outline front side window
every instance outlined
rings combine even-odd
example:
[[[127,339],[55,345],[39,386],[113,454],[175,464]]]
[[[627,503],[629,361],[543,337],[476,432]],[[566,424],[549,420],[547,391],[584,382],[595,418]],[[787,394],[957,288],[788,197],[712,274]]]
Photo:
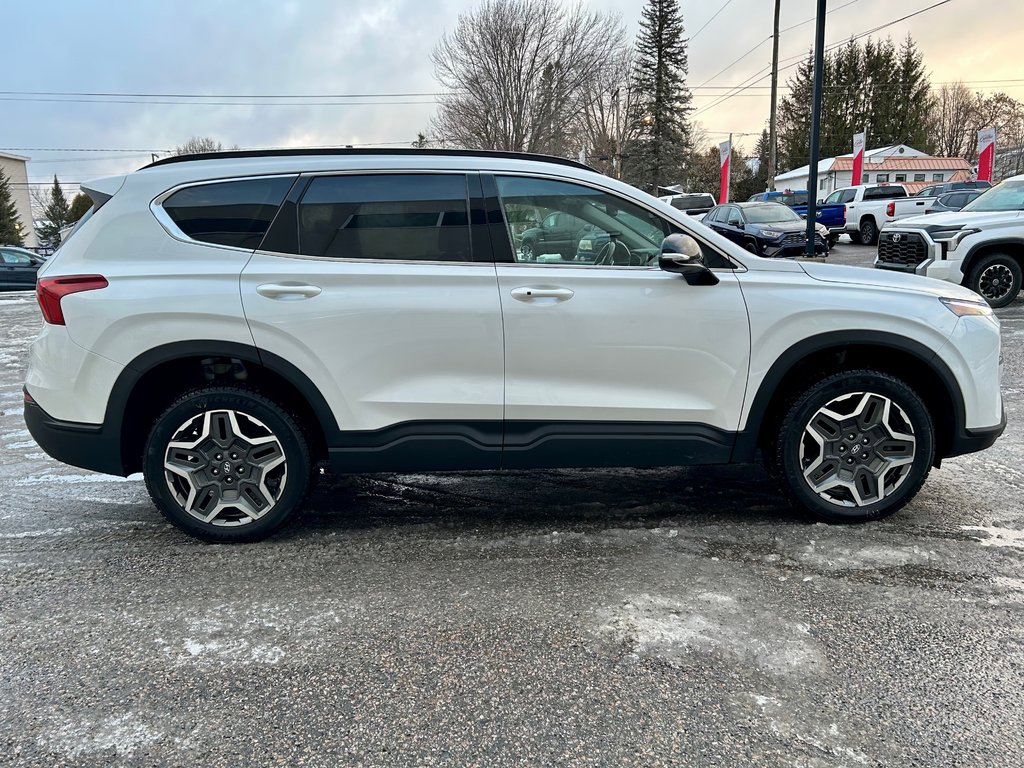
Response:
[[[294,176],[273,178],[245,179],[192,186],[179,190],[168,197],[161,205],[182,233],[192,239],[212,244],[251,249],[257,248],[294,180]]]
[[[299,253],[308,256],[353,259],[468,262],[472,260],[470,237],[466,177],[460,174],[373,174],[325,176],[312,179],[298,206]]]
[[[825,204],[835,204],[840,203],[843,192],[841,189],[830,194],[825,200]]]
[[[526,231],[520,235],[510,229],[516,261],[534,261],[544,263],[573,263],[618,266],[645,266],[658,256],[664,236],[678,229],[656,215],[628,201],[593,188],[567,182],[529,177],[500,176],[496,179],[507,222],[513,222],[531,218],[548,222],[556,219],[563,225],[555,233]]]

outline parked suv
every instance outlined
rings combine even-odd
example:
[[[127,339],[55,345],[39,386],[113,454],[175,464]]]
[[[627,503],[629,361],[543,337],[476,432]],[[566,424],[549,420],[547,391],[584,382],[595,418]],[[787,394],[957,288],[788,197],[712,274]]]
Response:
[[[1003,307],[1014,301],[1020,293],[1024,271],[1024,174],[1006,180],[983,193],[960,210],[905,219],[886,226],[882,231],[875,264],[878,268],[919,274],[967,286],[981,295],[994,307]]]
[[[908,502],[943,458],[989,447],[1005,427],[999,384],[1000,329],[987,304],[962,286],[872,270],[760,258],[693,221],[670,205],[571,161],[517,154],[407,150],[212,153],[159,160],[137,172],[83,185],[95,205],[39,274],[38,298],[45,325],[30,349],[24,416],[34,438],[53,458],[119,476],[141,471],[157,508],[174,524],[204,540],[241,541],[266,537],[300,506],[320,466],[340,473],[613,466],[645,467],[763,461],[797,504],[828,521],[866,521],[888,515]],[[524,261],[507,223],[524,221],[523,211],[570,215],[610,235],[591,261],[569,263]]]

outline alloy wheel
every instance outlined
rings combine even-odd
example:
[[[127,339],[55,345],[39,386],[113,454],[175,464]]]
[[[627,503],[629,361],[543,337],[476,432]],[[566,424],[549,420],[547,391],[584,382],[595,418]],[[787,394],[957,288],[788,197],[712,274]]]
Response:
[[[1001,263],[995,263],[984,269],[978,279],[979,292],[986,300],[995,301],[1005,298],[1012,288],[1014,281],[1013,275],[1009,267]]]
[[[856,392],[839,396],[817,410],[804,428],[799,449],[799,464],[805,481],[812,491],[832,505],[847,507],[864,507],[880,501],[895,492],[909,476],[917,452],[917,443],[912,425],[905,411],[889,397],[870,392]]]
[[[201,522],[218,526],[242,526],[261,518],[277,505],[287,483],[287,463],[284,449],[278,437],[261,421],[239,410],[208,410],[189,419],[178,427],[167,446],[164,457],[165,481],[171,494],[186,513]]]

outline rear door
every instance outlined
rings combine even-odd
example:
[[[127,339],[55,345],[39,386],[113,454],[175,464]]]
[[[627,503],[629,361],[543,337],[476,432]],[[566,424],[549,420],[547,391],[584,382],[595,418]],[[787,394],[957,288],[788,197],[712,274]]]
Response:
[[[2,249],[0,253],[0,285],[12,288],[25,288],[35,286],[37,266],[27,254],[20,253],[14,250]]]
[[[304,177],[296,184],[259,249],[241,273],[241,297],[256,346],[300,369],[322,393],[336,420],[336,431],[328,437],[333,463],[342,470],[492,468],[499,466],[503,391],[503,336],[497,281],[481,209],[473,208],[478,225],[470,227],[470,197],[479,203],[477,175],[464,173],[364,172]]]

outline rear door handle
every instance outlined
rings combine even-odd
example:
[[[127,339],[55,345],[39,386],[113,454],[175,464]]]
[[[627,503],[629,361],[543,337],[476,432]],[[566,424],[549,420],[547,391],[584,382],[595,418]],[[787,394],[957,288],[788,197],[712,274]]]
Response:
[[[556,302],[566,301],[574,296],[574,292],[570,289],[550,286],[527,286],[515,288],[511,292],[512,297],[523,302],[531,302],[546,299]],[[543,303],[553,303],[550,301]]]
[[[298,300],[316,297],[322,292],[321,288],[314,285],[294,283],[269,283],[259,285],[255,291],[260,295],[270,299],[289,300]]]

